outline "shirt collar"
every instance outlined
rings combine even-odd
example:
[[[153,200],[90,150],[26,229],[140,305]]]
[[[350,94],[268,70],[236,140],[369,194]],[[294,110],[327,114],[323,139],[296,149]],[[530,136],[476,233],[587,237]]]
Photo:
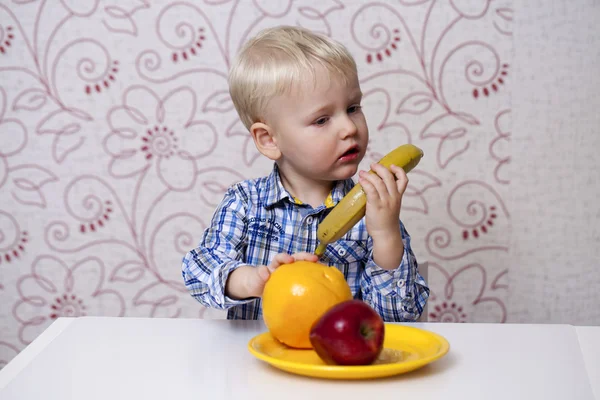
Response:
[[[269,208],[282,201],[288,198],[290,202],[297,204],[302,204],[289,193],[282,184],[278,166],[275,162],[274,165],[273,170],[267,178],[266,190],[260,199],[266,208]],[[327,208],[335,206],[351,189],[355,184],[350,178],[345,180],[336,181],[334,186],[326,202],[331,204],[326,204]]]

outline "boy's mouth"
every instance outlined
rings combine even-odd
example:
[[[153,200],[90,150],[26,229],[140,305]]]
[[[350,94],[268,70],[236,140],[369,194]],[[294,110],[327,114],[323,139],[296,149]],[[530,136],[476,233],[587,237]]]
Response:
[[[356,145],[351,147],[338,158],[343,161],[351,160],[357,157],[359,153],[359,149]]]

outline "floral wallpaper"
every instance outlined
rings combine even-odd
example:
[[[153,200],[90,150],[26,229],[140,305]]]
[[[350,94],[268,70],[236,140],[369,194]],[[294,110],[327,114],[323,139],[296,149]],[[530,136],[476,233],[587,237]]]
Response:
[[[243,43],[262,28],[282,24],[298,25],[326,34],[345,44],[356,58],[364,97],[364,107],[371,135],[365,167],[402,143],[412,143],[424,149],[425,158],[411,174],[402,214],[418,259],[429,261],[429,281],[432,291],[427,318],[433,322],[505,322],[507,317],[508,260],[511,211],[508,206],[511,125],[512,2],[499,0],[296,1],[234,0],[172,1],[128,0],[0,0],[0,309],[0,368],[59,317],[94,315],[155,317],[222,318],[224,313],[204,309],[185,292],[180,273],[181,257],[198,242],[228,184],[269,173],[272,165],[260,156],[236,114],[227,91],[226,76],[232,58]]]

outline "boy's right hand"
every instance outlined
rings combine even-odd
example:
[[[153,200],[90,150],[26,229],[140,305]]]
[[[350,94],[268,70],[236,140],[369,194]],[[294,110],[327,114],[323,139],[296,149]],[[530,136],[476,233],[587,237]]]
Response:
[[[256,274],[255,278],[250,277],[248,284],[248,288],[251,293],[255,293],[254,297],[261,297],[266,283],[268,280],[272,272],[281,265],[292,263],[296,261],[302,261],[317,262],[318,258],[315,254],[306,252],[300,252],[292,255],[281,253],[276,254],[271,263],[267,266],[262,265],[255,268]]]
[[[264,287],[271,274],[275,269],[284,264],[292,263],[296,261],[302,261],[317,262],[318,258],[315,254],[306,252],[300,252],[295,254],[277,253],[268,266],[262,265],[255,267],[256,266],[245,265],[238,268],[231,273],[227,281],[225,291],[227,296],[233,299],[242,299],[254,297],[262,297]]]

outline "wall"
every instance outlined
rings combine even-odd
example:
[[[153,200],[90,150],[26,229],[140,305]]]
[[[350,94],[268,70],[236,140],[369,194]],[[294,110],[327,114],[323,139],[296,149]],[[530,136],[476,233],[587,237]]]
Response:
[[[600,170],[598,166],[600,143],[600,78],[598,73],[600,62],[600,1],[571,2],[563,1],[540,1],[523,2],[517,10],[518,19],[515,40],[516,84],[513,90],[513,126],[520,132],[512,138],[511,194],[510,203],[514,215],[511,236],[510,301],[510,321],[521,322],[589,324],[600,325],[600,203]]]

